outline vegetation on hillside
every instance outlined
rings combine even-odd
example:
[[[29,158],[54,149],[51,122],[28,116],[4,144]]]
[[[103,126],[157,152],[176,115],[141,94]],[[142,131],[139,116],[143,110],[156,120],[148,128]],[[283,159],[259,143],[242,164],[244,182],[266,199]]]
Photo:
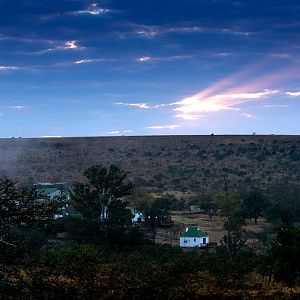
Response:
[[[179,247],[155,244],[155,232],[161,221],[167,218],[171,207],[170,197],[155,198],[142,189],[133,189],[126,172],[113,165],[106,167],[99,165],[87,169],[85,173],[86,181],[73,184],[70,207],[79,213],[54,220],[53,213],[60,207],[66,204],[64,199],[51,200],[32,189],[18,189],[15,183],[6,178],[0,180],[0,297],[4,299],[105,299],[130,299],[134,298],[151,299],[197,299],[201,298],[218,299],[238,299],[244,297],[260,299],[293,299],[299,297],[300,263],[299,257],[300,245],[299,211],[300,207],[300,193],[297,187],[274,188],[269,191],[252,190],[248,192],[236,193],[227,190],[201,198],[192,198],[193,203],[200,206],[204,205],[203,211],[210,216],[211,210],[206,208],[211,201],[214,205],[215,214],[222,215],[226,221],[224,225],[226,233],[219,246],[207,250],[184,252]],[[247,244],[247,236],[243,229],[246,218],[257,219],[260,215],[266,217],[273,226],[269,238],[263,241],[264,247],[258,250]],[[130,206],[140,207],[146,218],[143,226],[132,223]]]
[[[71,182],[84,180],[83,172],[92,165],[99,164],[107,166],[112,163],[129,172],[129,177],[136,186],[142,186],[155,191],[201,192],[203,194],[213,193],[223,190],[225,177],[229,188],[234,191],[240,191],[245,190],[250,186],[261,188],[273,186],[279,183],[290,184],[299,182],[300,178],[300,139],[296,136],[167,136],[159,137],[114,137],[90,138],[26,139],[0,139],[1,154],[0,161],[0,176],[5,175],[24,184],[42,182]]]

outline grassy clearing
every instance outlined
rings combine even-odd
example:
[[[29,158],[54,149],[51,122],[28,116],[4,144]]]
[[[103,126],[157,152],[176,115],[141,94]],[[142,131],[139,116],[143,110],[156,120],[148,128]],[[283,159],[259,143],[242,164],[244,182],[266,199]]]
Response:
[[[172,215],[171,218],[174,222],[176,224],[184,224],[188,226],[203,226],[208,227],[211,225],[200,217],[194,217],[182,215]]]

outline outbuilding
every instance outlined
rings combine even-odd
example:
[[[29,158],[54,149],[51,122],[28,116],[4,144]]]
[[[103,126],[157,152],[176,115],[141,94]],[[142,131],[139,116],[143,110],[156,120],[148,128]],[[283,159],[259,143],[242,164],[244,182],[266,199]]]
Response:
[[[181,235],[180,238],[180,247],[205,247],[209,242],[209,237],[207,233],[202,231],[199,227],[193,226],[192,227],[188,227],[186,228],[186,232]]]

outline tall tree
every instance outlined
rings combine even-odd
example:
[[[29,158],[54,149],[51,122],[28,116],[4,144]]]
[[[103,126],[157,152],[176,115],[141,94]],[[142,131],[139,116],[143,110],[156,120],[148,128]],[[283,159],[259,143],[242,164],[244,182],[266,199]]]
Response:
[[[53,216],[60,206],[62,204],[55,200],[51,200],[38,192],[36,189],[26,188],[19,190],[16,187],[16,183],[6,177],[4,178],[0,178],[0,235],[2,236],[8,233],[12,227],[25,228],[41,225],[53,220]]]
[[[143,213],[145,218],[145,223],[146,227],[150,232],[153,243],[155,243],[156,236],[158,227],[163,224],[163,222],[167,220],[169,217],[170,202],[166,199],[162,198],[156,198],[155,201],[144,207]]]
[[[280,228],[293,225],[296,223],[300,222],[300,186],[289,186],[279,185],[275,187],[268,191],[268,195],[270,204],[267,210],[267,219],[276,226]]]
[[[108,207],[111,201],[117,200],[132,193],[133,189],[132,183],[127,179],[128,173],[121,169],[117,166],[112,164],[107,168],[100,165],[96,165],[89,168],[84,172],[84,176],[86,176],[89,182],[91,189],[96,191],[98,199],[101,205],[101,213],[100,218],[105,219],[108,214]]]
[[[190,203],[195,205],[199,207],[204,213],[208,215],[210,219],[217,214],[218,209],[220,208],[220,204],[216,197],[214,197],[211,195],[200,195],[198,196],[192,198],[194,199],[191,199]]]
[[[243,198],[242,206],[246,217],[250,218],[254,218],[255,224],[257,224],[257,220],[267,208],[268,203],[267,202],[261,191],[256,189],[253,189],[253,190],[246,194]]]
[[[87,222],[90,223],[98,224],[99,229],[104,232],[106,237],[109,227],[119,228],[120,229],[126,227],[131,216],[130,210],[126,208],[126,203],[120,200],[122,197],[130,195],[133,190],[133,185],[127,178],[128,173],[120,169],[114,165],[110,165],[109,168],[100,165],[96,165],[87,169],[84,173],[88,180],[88,183],[82,183],[76,182],[73,186],[73,192],[71,196],[71,207],[81,214],[83,219]]]
[[[273,270],[275,279],[285,282],[291,287],[298,283],[300,279],[300,259],[299,255],[300,251],[300,229],[295,227],[290,226],[284,228],[277,234],[277,238],[271,245],[270,249],[269,254],[271,258],[273,266]]]

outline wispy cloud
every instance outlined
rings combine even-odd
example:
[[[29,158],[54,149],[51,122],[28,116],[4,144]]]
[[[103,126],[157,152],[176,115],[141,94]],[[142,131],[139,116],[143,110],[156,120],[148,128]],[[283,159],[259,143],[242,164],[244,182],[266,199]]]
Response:
[[[78,64],[91,63],[97,61],[93,59],[83,59],[81,60],[76,61],[73,63]]]
[[[203,94],[201,92],[194,95],[190,97],[185,98],[179,101],[171,104],[174,105],[179,106],[173,110],[178,113],[177,116],[186,119],[197,119],[197,115],[202,113],[222,111],[223,110],[240,110],[236,105],[242,104],[246,102],[253,101],[278,93],[278,90],[267,90],[257,92],[246,92],[242,93],[222,94],[212,96],[208,97],[203,97]]]
[[[177,26],[173,27],[159,26],[154,26],[138,25],[139,29],[136,29],[135,33],[140,36],[149,37],[153,37],[157,35],[172,33],[194,33],[206,31],[203,27],[193,26]]]
[[[129,129],[125,129],[127,130],[120,130],[122,131],[118,130],[106,132],[109,134],[119,134],[117,135],[124,134],[128,134],[133,132],[133,130]]]
[[[0,71],[14,70],[18,70],[19,68],[20,67],[12,66],[0,66]]]
[[[289,105],[283,104],[267,104],[269,105],[264,105],[261,107],[266,108],[285,108],[289,107]]]
[[[113,11],[109,10],[111,9],[107,9],[105,8],[99,7],[97,3],[92,3],[92,4],[88,6],[85,10],[80,10],[73,13],[78,15],[82,14],[86,14],[95,16],[107,14]]]
[[[64,49],[76,49],[80,46],[77,45],[77,41],[75,40],[71,40],[73,41],[69,41],[65,42]]]
[[[142,62],[146,62],[152,59],[151,58],[150,56],[145,56],[137,58],[137,61]]]
[[[175,117],[177,118],[181,118],[185,120],[197,120],[205,115],[197,114],[186,114],[182,113],[184,114],[176,114]]]
[[[175,55],[173,56],[160,56],[156,57],[148,56],[144,56],[136,58],[136,61],[141,62],[166,62],[170,61],[185,60],[195,57],[192,55]]]
[[[152,126],[145,127],[148,129],[160,130],[161,129],[168,129],[173,130],[180,127],[179,125],[156,125]]]
[[[108,134],[120,134],[120,131],[109,131]]]
[[[53,41],[49,41],[50,45],[51,44],[49,48],[31,52],[27,52],[24,54],[35,55],[39,55],[51,52],[60,51],[79,50],[83,50],[86,48],[84,47],[79,45],[77,40],[71,40],[69,41],[61,42]]]
[[[243,116],[247,118],[251,118],[254,116],[252,114],[248,113],[242,113],[242,117]]]
[[[23,105],[13,105],[15,106],[11,106],[11,108],[19,110],[21,110],[25,109],[25,106]]]
[[[236,30],[229,28],[215,28],[196,26],[191,25],[189,26],[180,25],[176,26],[156,26],[138,25],[134,25],[138,28],[135,31],[136,34],[140,36],[145,37],[151,38],[156,36],[159,35],[175,33],[189,34],[194,33],[216,33],[229,35],[249,36],[254,34],[254,32],[244,31],[240,30]]]
[[[300,92],[286,92],[287,95],[292,96],[300,96]]]
[[[114,104],[118,105],[129,106],[136,107],[144,109],[150,109],[150,105],[149,107],[146,103],[130,103],[118,102]]]

